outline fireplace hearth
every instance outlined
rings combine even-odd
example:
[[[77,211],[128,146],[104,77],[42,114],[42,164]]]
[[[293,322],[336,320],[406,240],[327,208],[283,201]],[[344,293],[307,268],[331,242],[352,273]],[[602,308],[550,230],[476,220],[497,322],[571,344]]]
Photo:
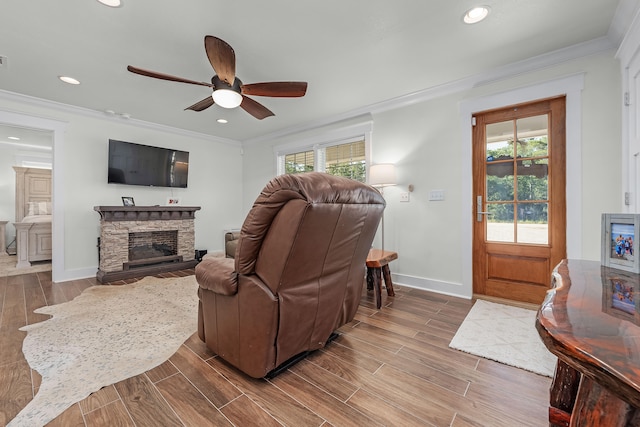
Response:
[[[197,263],[195,256],[195,239],[194,226],[195,212],[201,207],[192,207],[172,206],[168,207],[124,206],[97,206],[93,209],[100,214],[101,235],[99,241],[99,269],[96,278],[102,283],[156,274],[173,270],[193,268]]]

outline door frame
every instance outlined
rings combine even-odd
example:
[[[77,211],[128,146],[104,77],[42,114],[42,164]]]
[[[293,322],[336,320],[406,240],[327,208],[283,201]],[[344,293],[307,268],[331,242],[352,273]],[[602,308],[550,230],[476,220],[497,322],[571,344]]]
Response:
[[[53,212],[52,221],[52,281],[56,282],[74,279],[78,276],[69,276],[65,270],[65,224],[63,184],[64,180],[64,137],[67,126],[66,122],[34,116],[24,113],[16,113],[0,109],[0,124],[40,130],[51,132],[53,143],[52,192],[52,208]]]
[[[566,95],[566,172],[567,258],[580,259],[582,255],[582,189],[581,136],[582,90],[584,86],[584,73],[578,74],[482,97],[461,101],[460,106],[461,156],[462,189],[461,194],[461,233],[467,240],[468,244],[461,246],[462,288],[460,294],[469,298],[473,295],[473,279],[472,248],[474,211],[472,172],[472,117],[474,113],[516,104],[528,103],[540,99]]]
[[[474,187],[473,193],[476,198],[476,220],[473,224],[473,295],[478,298],[496,298],[527,303],[540,304],[549,288],[552,269],[566,257],[566,157],[565,153],[566,143],[565,121],[566,109],[566,96],[554,97],[477,113],[474,117],[473,165]],[[520,237],[522,220],[519,212],[528,202],[520,197],[520,176],[525,176],[518,163],[517,158],[538,157],[535,153],[519,153],[523,147],[515,143],[521,139],[527,140],[528,135],[521,135],[519,120],[527,120],[535,117],[540,121],[533,129],[541,133],[544,129],[547,140],[546,149],[540,156],[546,157],[546,195],[541,195],[539,203],[547,204],[546,233],[546,242],[523,242]],[[513,138],[510,160],[500,164],[512,172],[489,174],[490,164],[487,159],[489,147],[489,130],[490,125],[499,125],[506,134],[498,142]],[[491,218],[478,212],[490,211],[493,204],[503,202],[512,207],[510,222],[513,240],[492,240],[489,236],[489,225]],[[490,197],[489,176],[503,177],[502,184],[511,183],[511,194],[504,194],[504,198],[494,199]],[[538,176],[539,185],[545,176]]]

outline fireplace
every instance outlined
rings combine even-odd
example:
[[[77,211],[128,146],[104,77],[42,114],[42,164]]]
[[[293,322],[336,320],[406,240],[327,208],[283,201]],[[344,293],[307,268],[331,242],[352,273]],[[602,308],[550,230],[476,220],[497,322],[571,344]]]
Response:
[[[192,268],[198,263],[195,257],[195,238],[194,227],[195,211],[201,207],[156,207],[97,206],[93,208],[100,214],[101,235],[99,241],[99,269],[96,277],[101,283],[161,273],[174,270]]]
[[[135,261],[153,258],[177,256],[177,252],[178,230],[172,230],[170,231],[135,232],[129,233],[129,243],[128,247],[129,255],[129,261]]]

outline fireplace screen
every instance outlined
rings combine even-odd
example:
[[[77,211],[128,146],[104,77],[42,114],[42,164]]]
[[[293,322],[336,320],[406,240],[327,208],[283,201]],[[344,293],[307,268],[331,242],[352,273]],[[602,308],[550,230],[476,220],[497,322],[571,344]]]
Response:
[[[176,255],[178,247],[177,243],[178,235],[178,230],[162,231],[140,232],[129,233],[129,261],[142,260],[152,258],[156,258]]]

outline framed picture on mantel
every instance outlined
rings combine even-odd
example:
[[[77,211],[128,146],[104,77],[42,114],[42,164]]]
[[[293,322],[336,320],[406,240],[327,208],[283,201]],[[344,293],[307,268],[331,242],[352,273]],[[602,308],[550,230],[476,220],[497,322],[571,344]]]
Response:
[[[123,196],[122,199],[123,206],[135,206],[134,198],[132,197],[127,197]]]
[[[619,269],[635,273],[640,273],[640,258],[637,253],[638,248],[637,239],[640,238],[640,214],[606,213],[601,216],[602,219],[601,264],[607,267]]]

